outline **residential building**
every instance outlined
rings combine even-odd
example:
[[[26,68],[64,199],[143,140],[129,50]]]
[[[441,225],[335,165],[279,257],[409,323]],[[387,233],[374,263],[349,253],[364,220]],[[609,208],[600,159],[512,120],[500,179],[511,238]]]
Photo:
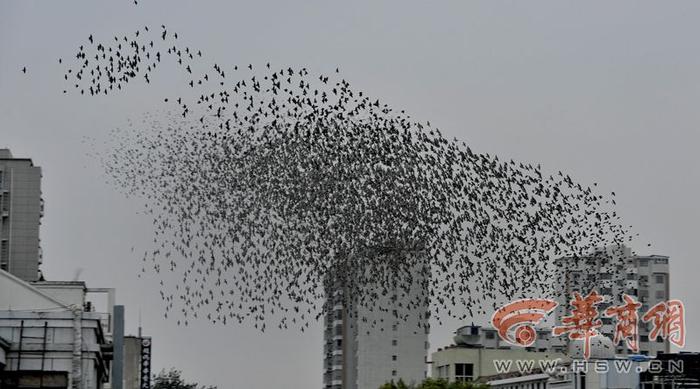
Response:
[[[412,270],[409,292],[405,293],[398,287],[371,299],[372,305],[364,304],[357,297],[350,294],[339,277],[332,275],[326,292],[330,309],[324,320],[324,364],[323,389],[362,389],[377,388],[388,381],[401,379],[408,384],[421,382],[426,376],[426,364],[428,344],[428,311],[427,285],[429,274],[426,265],[422,264]],[[362,285],[368,291],[379,289],[378,285],[370,284]],[[424,303],[415,305],[416,300]]]
[[[42,254],[40,246],[39,230],[43,213],[43,202],[41,196],[41,168],[33,165],[32,160],[27,158],[13,158],[9,149],[0,149],[0,270],[5,270],[26,281],[35,281],[41,278],[39,269],[42,259]]]
[[[602,335],[614,338],[615,319],[601,315],[607,307],[622,304],[622,294],[630,295],[642,304],[639,310],[639,354],[654,356],[661,352],[668,353],[670,349],[669,342],[659,337],[654,340],[648,339],[653,323],[644,323],[641,319],[645,312],[659,302],[666,301],[670,298],[670,286],[669,257],[660,255],[637,255],[632,253],[630,248],[620,245],[598,249],[588,256],[580,258],[564,257],[556,260],[558,272],[555,293],[559,304],[555,311],[555,325],[561,325],[562,318],[570,314],[570,302],[575,291],[584,296],[594,289],[606,299],[598,306],[603,325],[599,330]],[[623,341],[614,346],[617,355],[636,354],[628,349]],[[556,350],[566,350],[567,337],[562,336],[551,346]]]

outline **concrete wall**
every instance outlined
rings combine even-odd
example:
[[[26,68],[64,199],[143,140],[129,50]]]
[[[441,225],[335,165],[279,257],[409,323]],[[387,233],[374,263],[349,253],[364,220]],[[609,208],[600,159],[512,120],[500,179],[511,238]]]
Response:
[[[47,310],[53,310],[59,308],[67,309],[66,305],[27,283],[7,272],[0,270],[0,310],[34,310],[38,311]]]
[[[41,282],[34,282],[30,284],[44,293],[61,302],[67,305],[76,305],[82,307],[85,303],[86,286],[84,282],[78,281],[73,282],[69,281],[68,282],[58,281],[60,282],[52,281],[45,281]]]
[[[140,385],[140,372],[141,350],[141,339],[133,336],[126,336],[124,339],[124,366],[123,364],[124,373],[123,377],[124,381],[124,389],[139,389]]]

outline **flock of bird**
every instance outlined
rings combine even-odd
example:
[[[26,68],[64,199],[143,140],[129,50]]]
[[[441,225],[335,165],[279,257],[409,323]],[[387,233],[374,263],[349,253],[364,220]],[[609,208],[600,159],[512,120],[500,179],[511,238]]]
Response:
[[[429,304],[431,317],[467,319],[486,312],[500,300],[552,293],[557,267],[556,257],[584,258],[596,247],[629,242],[633,235],[614,210],[614,194],[604,196],[563,173],[548,174],[539,166],[473,151],[465,142],[445,137],[439,130],[354,89],[336,70],[331,75],[316,74],[304,68],[205,64],[201,51],[178,44],[178,34],[160,26],[100,43],[91,36],[75,55],[74,65],[63,76],[76,92],[94,97],[122,91],[137,78],[148,84],[166,59],[177,65],[187,77],[188,95],[163,98],[164,111],[147,115],[142,123],[114,131],[110,147],[101,157],[111,181],[128,195],[143,198],[154,227],[154,248],[144,254],[156,272],[175,272],[175,279],[163,277],[161,292],[167,315],[177,315],[182,323],[197,317],[223,324],[250,320],[263,331],[273,320],[279,328],[304,328],[333,310],[330,294],[341,290],[347,310],[358,313],[379,310],[403,317]]]

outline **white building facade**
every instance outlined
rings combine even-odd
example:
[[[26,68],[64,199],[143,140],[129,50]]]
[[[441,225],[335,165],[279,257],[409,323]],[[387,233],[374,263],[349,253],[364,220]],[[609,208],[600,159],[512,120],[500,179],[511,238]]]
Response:
[[[412,280],[409,293],[404,293],[395,288],[384,294],[380,293],[372,299],[372,304],[359,304],[343,287],[340,281],[333,282],[326,292],[332,309],[325,317],[324,326],[324,364],[323,389],[374,389],[391,380],[397,381],[401,379],[408,384],[419,384],[426,376],[429,326],[428,319],[427,278],[430,272],[420,269],[412,274]],[[367,290],[375,285],[363,285]],[[352,307],[348,307],[348,301],[352,301]],[[420,300],[419,305],[411,304]]]

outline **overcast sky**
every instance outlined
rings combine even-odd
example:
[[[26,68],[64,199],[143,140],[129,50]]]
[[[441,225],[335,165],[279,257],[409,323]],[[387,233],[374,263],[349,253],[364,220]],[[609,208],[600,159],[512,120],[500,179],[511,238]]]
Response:
[[[585,184],[598,183],[601,192],[616,191],[619,212],[641,235],[638,253],[670,255],[672,297],[683,299],[687,309],[687,350],[700,351],[700,286],[697,260],[700,212],[700,88],[700,1],[614,1],[350,1],[155,1],[151,0],[59,1],[1,0],[0,5],[0,147],[10,147],[16,157],[31,157],[43,170],[42,190],[47,205],[41,233],[47,279],[72,279],[78,270],[91,287],[117,287],[118,301],[126,306],[128,331],[135,333],[140,310],[145,334],[154,334],[154,368],[177,367],[190,379],[224,388],[321,387],[321,326],[306,333],[273,331],[262,334],[247,326],[215,326],[199,321],[184,329],[164,320],[154,276],[139,277],[141,248],[147,247],[151,230],[136,201],[126,199],[106,183],[101,169],[86,154],[91,150],[82,140],[87,136],[103,140],[107,132],[162,106],[162,98],[188,89],[177,72],[165,69],[147,87],[138,81],[123,93],[97,98],[63,95],[63,68],[56,59],[69,60],[92,33],[98,41],[163,24],[179,34],[182,43],[201,49],[210,63],[304,66],[314,72],[330,72],[340,67],[343,77],[356,88],[439,128],[448,136],[463,139],[476,151],[543,165],[544,169],[565,172]],[[460,322],[433,328],[432,349],[451,343],[451,334]]]

